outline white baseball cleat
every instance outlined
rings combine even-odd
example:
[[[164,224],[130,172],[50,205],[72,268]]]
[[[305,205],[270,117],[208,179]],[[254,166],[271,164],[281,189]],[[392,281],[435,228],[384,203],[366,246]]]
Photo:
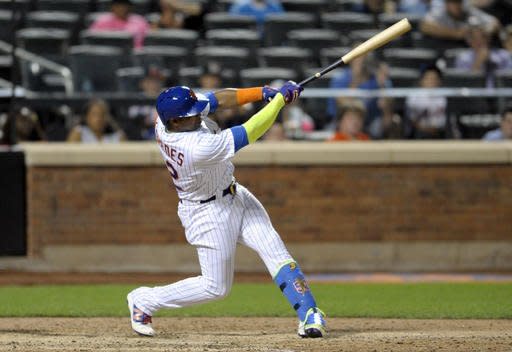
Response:
[[[326,328],[325,315],[320,309],[315,307],[316,308],[310,308],[306,314],[306,318],[302,321],[299,321],[298,331],[298,335],[303,338],[315,338],[322,337],[326,336],[327,332]]]
[[[155,332],[152,327],[152,316],[145,313],[134,305],[130,292],[127,296],[127,301],[131,319],[131,325],[133,330],[140,335],[144,336],[148,336],[150,337],[155,335]]]

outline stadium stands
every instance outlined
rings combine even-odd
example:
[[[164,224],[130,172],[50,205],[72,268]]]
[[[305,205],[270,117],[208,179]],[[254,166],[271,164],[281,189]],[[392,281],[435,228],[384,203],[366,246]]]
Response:
[[[203,17],[204,26],[198,29],[181,28],[169,29],[154,29],[146,34],[143,47],[133,50],[133,36],[124,32],[92,32],[87,29],[100,15],[110,10],[110,0],[15,0],[16,45],[27,51],[72,69],[76,92],[110,92],[119,91],[136,92],[140,88],[131,86],[151,67],[167,70],[173,83],[196,85],[200,76],[207,70],[218,71],[223,78],[223,83],[235,86],[258,82],[262,84],[280,78],[292,78],[299,80],[332,63],[348,52],[355,43],[366,40],[405,16],[412,24],[414,30],[376,51],[377,58],[389,64],[389,76],[395,88],[416,87],[422,67],[438,63],[443,72],[443,86],[455,88],[485,88],[490,78],[483,73],[452,70],[456,56],[467,44],[461,41],[443,41],[424,36],[418,29],[422,15],[389,12],[373,15],[354,11],[361,0],[281,0],[286,13],[269,15],[260,27],[252,17],[230,14],[228,11],[234,0],[219,0]],[[19,66],[24,86],[37,92],[64,92],[63,76],[44,69],[35,61],[21,60]],[[0,40],[12,43],[12,0],[0,0]],[[135,12],[146,17],[152,24],[160,18],[158,0],[132,0]],[[12,67],[8,51],[3,50],[0,57],[0,77],[10,80]],[[508,88],[512,86],[511,71],[499,72],[492,78],[497,88]],[[305,104],[310,113],[324,114],[320,106],[325,103],[325,98],[319,98],[316,105],[309,102]],[[312,82],[309,88],[328,88],[332,74]],[[487,108],[491,111],[497,110],[494,105]],[[499,105],[503,106],[504,97]]]

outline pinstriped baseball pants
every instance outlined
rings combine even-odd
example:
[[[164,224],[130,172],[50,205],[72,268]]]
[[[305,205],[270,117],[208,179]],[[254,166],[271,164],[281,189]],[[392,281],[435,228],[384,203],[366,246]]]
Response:
[[[185,229],[185,234],[188,242],[196,247],[201,270],[201,276],[193,277],[168,285],[150,288],[146,287],[140,287],[132,292],[134,303],[148,315],[162,308],[178,308],[206,302],[225,297],[229,292],[233,283],[235,254],[237,242],[245,245],[256,251],[272,275],[276,274],[283,262],[288,261],[292,259],[284,244],[272,225],[269,217],[262,205],[246,188],[238,184],[236,196],[229,195],[204,204],[189,204],[179,203],[178,214]]]

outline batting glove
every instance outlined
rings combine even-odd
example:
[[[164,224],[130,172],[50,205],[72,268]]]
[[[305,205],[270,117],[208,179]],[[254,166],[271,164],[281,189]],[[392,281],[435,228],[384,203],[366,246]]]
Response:
[[[281,87],[279,91],[283,96],[286,104],[289,104],[295,101],[303,90],[303,87],[299,85],[293,81],[288,81]]]
[[[276,89],[269,86],[264,86],[262,89],[263,96],[263,100],[267,102],[270,102],[279,91],[279,90]]]

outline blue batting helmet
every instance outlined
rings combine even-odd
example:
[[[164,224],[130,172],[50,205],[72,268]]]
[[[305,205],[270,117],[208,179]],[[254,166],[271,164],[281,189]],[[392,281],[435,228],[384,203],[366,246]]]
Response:
[[[198,98],[194,92],[189,88],[185,86],[177,86],[166,89],[157,97],[156,108],[160,119],[164,125],[170,120],[193,116],[200,114],[208,104],[208,99],[204,98]]]

